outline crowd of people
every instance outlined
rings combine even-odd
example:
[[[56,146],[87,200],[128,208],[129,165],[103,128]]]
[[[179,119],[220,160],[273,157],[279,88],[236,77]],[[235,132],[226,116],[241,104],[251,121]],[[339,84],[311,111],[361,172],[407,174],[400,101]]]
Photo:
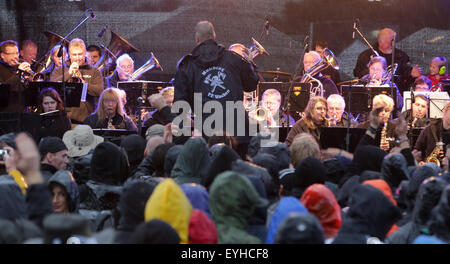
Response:
[[[255,91],[260,79],[254,57],[247,53],[238,54],[217,43],[214,27],[209,21],[200,21],[195,28],[195,49],[179,61],[173,84],[148,97],[153,110],[143,115],[145,130],[141,135],[127,105],[127,93],[116,86],[117,82],[127,80],[134,71],[134,60],[127,54],[120,55],[112,76],[105,77],[95,65],[101,57],[101,50],[77,38],[69,42],[67,57],[58,56],[59,50],[66,54],[64,48],[54,47],[51,52],[55,64],[44,73],[52,81],[75,81],[88,84],[86,99],[77,107],[66,107],[57,90],[50,87],[40,90],[37,111],[41,118],[37,133],[12,132],[0,135],[1,160],[0,193],[0,243],[7,243],[166,244],[441,244],[450,243],[450,184],[448,138],[450,130],[450,102],[446,102],[441,118],[430,118],[427,92],[442,91],[446,62],[444,57],[434,57],[430,64],[430,75],[426,78],[418,66],[410,67],[407,54],[395,49],[395,59],[401,79],[389,74],[388,65],[392,64],[394,30],[381,29],[375,49],[379,56],[371,56],[372,50],[365,51],[359,56],[355,74],[365,85],[394,87],[393,93],[373,96],[364,120],[357,121],[346,109],[346,100],[338,92],[339,73],[333,68],[310,77],[323,86],[321,95],[312,95],[297,121],[282,107],[282,96],[277,89],[268,89],[262,94],[261,103],[265,113],[243,111],[243,93]],[[10,85],[8,102],[1,112],[21,112],[25,109],[15,95],[21,93],[22,77],[28,80],[38,47],[26,41],[20,51],[16,42],[9,40],[1,43],[0,83]],[[320,135],[326,127],[345,127],[364,131],[354,151],[324,146]],[[304,57],[304,68],[306,73],[326,56],[327,42],[320,41]],[[99,129],[129,132],[118,141],[112,141],[95,133]],[[401,94],[410,84],[416,92],[409,109],[404,108]],[[282,126],[290,127],[286,138],[279,139],[271,129]],[[261,129],[253,135],[248,127],[257,122]],[[411,129],[421,128],[418,138],[411,137]],[[176,123],[177,117],[188,115],[188,122]],[[210,111],[212,102],[221,107],[221,111]],[[211,124],[213,134],[203,129]],[[190,111],[178,106],[184,102]]]

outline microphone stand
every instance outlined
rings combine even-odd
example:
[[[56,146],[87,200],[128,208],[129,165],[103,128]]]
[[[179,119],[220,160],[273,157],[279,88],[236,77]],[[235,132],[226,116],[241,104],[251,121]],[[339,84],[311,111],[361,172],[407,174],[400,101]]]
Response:
[[[352,82],[350,82],[347,98],[348,104],[348,122],[346,132],[346,151],[349,152],[350,136],[351,115],[351,106]]]
[[[357,26],[355,24],[353,28],[358,34],[359,34],[364,41],[369,47],[376,56],[381,56],[378,53],[368,41],[364,36],[359,30]]]
[[[288,111],[290,107],[290,102],[289,104],[290,97],[294,82],[298,76],[299,72],[300,72],[300,68],[302,68],[304,55],[309,47],[308,40],[309,42],[309,36],[307,35],[304,40],[304,47],[301,54],[299,62],[296,67],[293,78],[290,82],[289,88],[288,91],[287,96],[283,104],[282,109],[283,115],[285,115],[289,121],[289,117]],[[288,128],[289,126],[289,122],[288,123]]]
[[[72,34],[83,24],[90,18],[93,18],[93,13],[89,16],[87,16],[80,22],[78,24],[75,28],[59,41],[56,45],[60,45],[60,48],[58,52],[58,58],[60,54],[62,57],[62,66],[61,64],[62,70],[62,80],[64,99],[64,107],[66,107],[66,90],[65,79],[65,75],[64,62],[65,64],[64,55],[64,51],[62,43]],[[84,15],[87,11],[91,11],[92,13],[92,9],[88,8],[90,9],[85,10],[83,14]]]

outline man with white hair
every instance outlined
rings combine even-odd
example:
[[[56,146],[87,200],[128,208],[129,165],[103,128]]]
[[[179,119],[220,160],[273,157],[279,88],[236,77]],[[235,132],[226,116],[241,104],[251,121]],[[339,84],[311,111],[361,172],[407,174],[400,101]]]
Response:
[[[408,90],[411,83],[413,83],[415,78],[419,77],[421,75],[422,69],[417,65],[411,68],[409,56],[401,50],[393,47],[393,41],[397,34],[396,32],[389,28],[383,28],[379,33],[377,39],[377,43],[373,46],[374,50],[378,52],[379,56],[384,57],[388,65],[392,65],[392,54],[394,49],[394,63],[398,64],[396,75],[400,75],[400,79],[394,78],[393,79],[400,91],[400,94],[403,94],[403,91]],[[377,55],[373,54],[372,49],[368,49],[359,54],[357,62],[353,72],[355,77],[360,78],[370,72],[367,66],[371,58]]]
[[[328,110],[327,111],[327,120],[328,126],[343,127],[347,127],[349,121],[348,114],[344,111],[346,106],[344,98],[338,94],[331,94],[327,99]],[[352,127],[358,124],[355,124],[351,123],[350,126]]]
[[[115,69],[113,74],[105,79],[105,88],[109,88],[113,87],[117,88],[117,82],[122,81],[128,81],[128,80],[130,76],[134,71],[134,62],[133,60],[128,54],[124,53],[116,60],[116,69]]]
[[[333,81],[325,76],[320,72],[312,76],[314,78],[321,82],[323,86],[323,97],[327,98],[329,95],[334,94],[338,94],[338,91],[336,86]],[[304,61],[303,59],[304,69],[306,73],[313,65],[314,65],[321,60],[321,57],[319,53],[314,51],[310,51],[304,55]],[[317,86],[317,83],[313,82],[313,86]],[[297,79],[297,81],[302,77],[302,76]]]

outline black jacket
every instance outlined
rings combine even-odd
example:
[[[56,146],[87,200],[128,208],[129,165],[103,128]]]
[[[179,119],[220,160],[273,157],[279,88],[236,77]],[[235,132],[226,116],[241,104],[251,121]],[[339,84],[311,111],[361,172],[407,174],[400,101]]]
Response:
[[[23,92],[25,88],[20,81],[19,76],[16,72],[15,68],[11,67],[0,59],[0,84],[10,84],[9,89],[5,87],[0,87],[2,88],[0,91],[2,95],[0,98],[3,99],[0,104],[0,112],[15,112],[23,108],[19,108],[19,89]],[[22,106],[25,99],[22,96]],[[9,104],[6,106],[4,105]]]
[[[127,115],[123,116],[116,114],[112,119],[112,126],[113,124],[116,129],[125,129],[129,131],[132,131],[137,132],[137,128],[133,121]],[[88,125],[92,128],[95,129],[100,128],[104,128],[106,129],[108,125],[108,120],[105,118],[103,121],[102,119],[99,123],[98,116],[96,113],[94,113],[90,115],[84,120],[84,124]]]
[[[42,176],[44,180],[44,182],[48,182],[48,181],[53,175],[53,174],[57,172],[57,169],[53,166],[49,164],[47,164],[41,163],[41,170]]]
[[[61,138],[63,137],[64,133],[72,128],[72,124],[70,119],[65,112],[61,113],[52,114],[41,116],[41,120],[40,135],[43,139],[43,137],[53,136]]]
[[[227,50],[222,45],[218,45],[214,40],[206,40],[193,49],[192,54],[186,56],[180,60],[175,78],[174,103],[181,101],[186,101],[194,111],[194,93],[200,93],[202,98],[202,108],[208,101],[217,101],[222,105],[224,121],[231,119],[226,114],[226,102],[235,102],[243,100],[243,92],[250,92],[255,90],[258,82],[258,77],[254,70],[253,66],[236,53]],[[235,110],[235,132],[237,128],[238,116]],[[243,138],[239,137],[240,142],[248,142],[249,138]],[[202,113],[202,121],[207,118],[208,114]],[[245,120],[241,120],[248,124],[248,115],[245,113]],[[224,123],[223,128],[227,128]]]
[[[444,130],[442,122],[442,119],[438,119],[436,120],[432,120],[428,126],[423,129],[418,138],[415,144],[414,149],[416,149],[422,152],[422,158],[424,159],[430,155],[435,147],[436,147],[436,143],[442,140],[442,136],[441,133],[446,130]]]
[[[105,89],[110,88],[112,87],[117,88],[117,82],[121,81],[120,80],[118,75],[117,70],[114,70],[113,74],[111,76],[104,78],[104,81]]]

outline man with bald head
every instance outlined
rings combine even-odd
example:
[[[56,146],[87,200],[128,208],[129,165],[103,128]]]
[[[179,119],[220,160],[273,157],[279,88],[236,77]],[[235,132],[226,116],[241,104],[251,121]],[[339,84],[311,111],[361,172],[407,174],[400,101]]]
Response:
[[[223,114],[223,119],[221,124],[213,123],[208,123],[217,129],[221,127],[223,129],[227,128],[226,122],[231,122],[233,116],[226,116],[228,102],[240,104],[243,110],[242,100],[243,96],[243,92],[251,92],[255,90],[258,82],[258,77],[254,69],[254,65],[236,53],[228,50],[223,46],[216,42],[216,35],[213,24],[208,21],[199,21],[195,27],[194,39],[197,45],[192,51],[192,53],[183,57],[179,62],[174,85],[174,105],[179,101],[186,101],[194,112],[194,93],[201,94],[202,102],[202,109],[205,104],[209,102],[213,103],[218,102],[222,106]],[[245,136],[240,137],[237,133],[238,122],[248,124],[248,114],[244,111],[241,113],[233,109],[234,113],[234,131],[227,131],[231,134],[238,135],[238,140],[244,150],[249,141],[248,131],[245,132]],[[201,116],[203,125],[211,114],[205,111]],[[211,136],[209,132],[203,129],[203,135],[206,139]]]
[[[403,91],[408,90],[410,86],[414,81],[414,79],[420,76],[422,71],[418,65],[411,67],[409,56],[406,53],[399,49],[395,48],[394,63],[399,64],[395,75],[399,75],[399,78],[393,78],[393,79],[400,91],[400,94],[403,94]],[[391,65],[392,63],[393,42],[394,38],[398,41],[396,32],[389,28],[385,28],[379,31],[377,38],[377,43],[373,46],[374,50],[378,52],[379,56],[383,57],[387,60],[387,65]],[[361,53],[358,57],[357,63],[353,71],[354,75],[359,78],[369,73],[368,66],[367,66],[370,60],[374,55],[371,49],[367,49]]]
[[[316,74],[313,77],[321,82],[323,86],[323,97],[327,98],[329,95],[334,94],[338,94],[338,91],[336,86],[332,80],[325,76],[320,72]],[[321,60],[321,57],[319,53],[314,51],[310,51],[304,55],[304,58],[303,62],[304,66],[304,70],[305,72],[309,70],[312,66]],[[314,81],[312,86],[317,87],[318,84]],[[299,76],[298,80],[301,78]]]

